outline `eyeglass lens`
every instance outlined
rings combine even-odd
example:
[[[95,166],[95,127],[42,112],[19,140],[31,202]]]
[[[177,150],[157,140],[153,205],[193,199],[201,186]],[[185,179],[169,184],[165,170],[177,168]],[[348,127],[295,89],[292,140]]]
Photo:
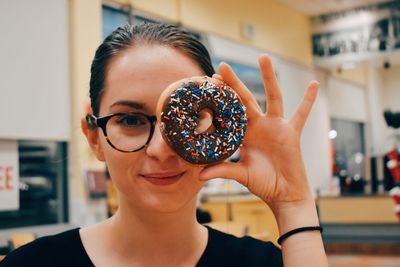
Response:
[[[146,143],[149,137],[151,129],[151,124],[149,120],[144,116],[139,114],[128,114],[113,116],[108,122],[106,128],[107,132],[107,136],[109,140],[117,149],[125,151],[132,151],[143,147]]]

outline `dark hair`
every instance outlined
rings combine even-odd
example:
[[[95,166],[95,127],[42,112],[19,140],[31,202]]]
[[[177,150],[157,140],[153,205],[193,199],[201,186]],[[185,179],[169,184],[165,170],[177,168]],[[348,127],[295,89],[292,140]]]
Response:
[[[196,39],[189,33],[173,25],[157,23],[144,23],[135,26],[128,24],[117,29],[104,39],[103,43],[98,47],[91,65],[90,92],[91,105],[93,114],[98,116],[101,96],[103,91],[104,83],[108,65],[113,56],[138,43],[161,44],[180,50],[199,64],[201,68],[207,76],[212,76],[215,72],[211,62],[210,56],[205,46]]]

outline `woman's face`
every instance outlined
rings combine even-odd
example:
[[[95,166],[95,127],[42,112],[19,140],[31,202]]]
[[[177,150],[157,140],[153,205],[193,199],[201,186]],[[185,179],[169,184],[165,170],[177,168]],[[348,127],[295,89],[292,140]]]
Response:
[[[107,142],[102,132],[98,129],[98,154],[100,159],[106,162],[113,181],[121,195],[121,201],[126,201],[131,205],[141,209],[171,212],[178,210],[188,203],[193,203],[203,183],[197,179],[201,168],[197,166],[191,165],[179,157],[165,142],[162,137],[157,123],[152,139],[147,147],[137,152],[131,153],[122,153],[112,148]],[[111,60],[107,70],[104,92],[100,104],[100,116],[106,115],[118,112],[140,112],[152,116],[156,115],[156,104],[161,93],[171,82],[188,77],[205,75],[197,63],[187,56],[176,49],[160,45],[143,44],[128,49],[117,55]]]

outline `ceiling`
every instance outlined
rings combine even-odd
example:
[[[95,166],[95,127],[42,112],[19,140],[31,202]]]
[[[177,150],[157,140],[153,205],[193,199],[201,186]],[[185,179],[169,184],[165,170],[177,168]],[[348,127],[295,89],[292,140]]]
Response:
[[[312,16],[330,13],[346,10],[359,7],[365,6],[376,3],[391,2],[387,0],[278,0],[281,2],[305,14]]]

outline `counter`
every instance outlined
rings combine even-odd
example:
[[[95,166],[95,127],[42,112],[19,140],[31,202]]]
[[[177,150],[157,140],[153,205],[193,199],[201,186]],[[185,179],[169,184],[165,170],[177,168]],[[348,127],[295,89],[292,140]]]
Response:
[[[317,203],[319,210],[319,214],[321,223],[338,224],[398,224],[398,219],[393,211],[394,205],[394,200],[388,195],[356,195],[350,196],[324,197],[317,198]]]
[[[326,245],[333,243],[345,243],[370,244],[374,243],[385,244],[390,244],[390,251],[400,251],[400,225],[395,214],[393,212],[394,203],[391,197],[387,195],[358,195],[355,196],[321,197],[316,200],[321,224],[324,228],[323,237]],[[226,195],[223,194],[219,195],[209,195],[204,198],[201,208],[211,213],[213,221],[222,222],[232,222],[241,223],[247,225],[249,230],[248,234],[254,236],[262,232],[268,232],[270,241],[275,242],[279,236],[277,225],[273,214],[269,207],[259,198],[251,194],[232,194]],[[350,251],[357,249],[362,250],[353,246]]]

